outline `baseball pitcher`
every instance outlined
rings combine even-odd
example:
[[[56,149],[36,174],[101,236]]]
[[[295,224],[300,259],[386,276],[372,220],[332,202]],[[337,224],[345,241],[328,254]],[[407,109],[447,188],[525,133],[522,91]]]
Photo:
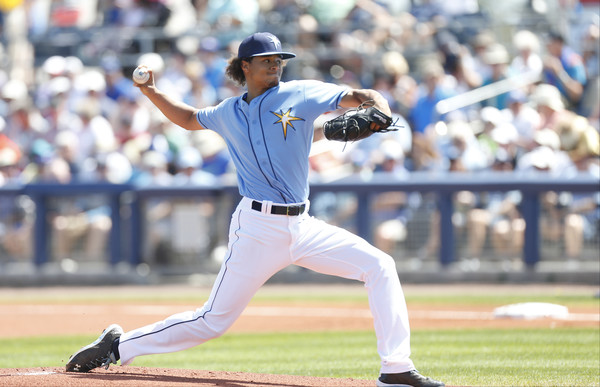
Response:
[[[357,141],[380,131],[393,130],[390,109],[385,99],[375,90],[355,89],[312,80],[281,82],[284,61],[296,57],[293,53],[282,51],[280,40],[270,33],[259,32],[247,37],[239,46],[238,55],[229,61],[227,75],[248,89],[243,95],[229,98],[214,107],[197,109],[170,98],[155,86],[152,71],[137,84],[141,91],[169,120],[187,130],[213,130],[224,138],[236,168],[241,200],[231,218],[227,253],[208,300],[200,309],[177,314],[150,325],[125,332],[116,324],[109,326],[96,341],[76,352],[65,367],[67,371],[84,372],[113,363],[129,364],[138,356],[184,350],[221,335],[235,322],[258,289],[273,275],[289,265],[296,265],[322,273],[365,282],[382,364],[377,386],[445,386],[439,382],[418,373],[410,358],[410,331],[406,305],[393,258],[348,231],[328,224],[308,215],[309,206],[308,159],[313,137],[313,122],[319,115],[342,107],[350,109],[347,113],[326,124],[324,129],[327,139],[338,141]]]

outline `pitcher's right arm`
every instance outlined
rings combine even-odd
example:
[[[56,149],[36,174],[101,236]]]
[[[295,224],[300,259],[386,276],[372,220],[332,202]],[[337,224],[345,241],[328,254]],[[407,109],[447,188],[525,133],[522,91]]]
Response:
[[[173,123],[187,130],[198,130],[205,129],[198,121],[196,117],[198,109],[179,101],[175,100],[158,89],[155,84],[152,70],[149,71],[150,76],[149,80],[144,84],[138,84],[134,82],[134,85],[139,88],[144,95]]]

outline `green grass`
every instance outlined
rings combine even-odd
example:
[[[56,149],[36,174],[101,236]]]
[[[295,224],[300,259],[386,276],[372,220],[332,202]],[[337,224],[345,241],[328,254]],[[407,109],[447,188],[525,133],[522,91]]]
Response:
[[[413,359],[420,371],[444,381],[449,385],[486,386],[600,386],[600,327],[582,328],[561,327],[553,329],[447,329],[443,330],[413,329],[412,336]],[[274,333],[231,333],[198,347],[178,353],[140,357],[133,362],[135,366],[291,374],[331,377],[349,377],[374,380],[378,375],[379,362],[373,330],[349,332]],[[447,306],[454,305],[495,306],[521,302],[549,302],[587,310],[600,311],[597,287],[573,287],[557,285],[549,287],[508,286],[467,288],[463,287],[407,286],[405,292],[410,311],[411,305]],[[36,303],[135,303],[202,304],[208,297],[208,289],[173,289],[140,287],[99,292],[93,289],[84,292],[44,291],[0,292],[0,304]],[[70,354],[96,338],[88,336],[0,339],[0,368],[64,366]],[[263,287],[253,300],[252,304],[328,304],[334,302],[341,306],[351,304],[367,305],[366,291],[361,285],[354,287],[334,287],[328,288],[304,286],[288,287]]]
[[[490,386],[600,386],[600,331],[595,328],[558,328],[554,329],[476,329],[468,330],[414,331],[412,337],[414,361],[420,371],[445,381],[449,385]],[[378,374],[378,360],[373,331],[351,332],[275,333],[229,334],[198,347],[178,353],[147,356],[136,359],[133,366],[239,371],[247,372],[293,374],[330,377],[350,377],[373,380]],[[63,366],[70,353],[96,337],[67,337],[0,339],[0,366],[4,368],[54,366]]]
[[[528,287],[509,285],[485,288],[476,287],[471,289],[467,286],[436,288],[437,287],[405,286],[405,297],[408,304],[426,304],[434,306],[441,305],[458,304],[466,306],[489,305],[503,305],[522,302],[544,302],[561,304],[570,308],[577,307],[595,308],[600,313],[600,298],[595,297],[598,288],[590,287],[553,286],[549,287]],[[18,304],[25,303],[42,304],[46,303],[63,304],[71,304],[80,302],[105,304],[107,301],[115,304],[137,302],[143,303],[196,304],[201,305],[209,298],[209,288],[188,288],[184,291],[180,288],[170,289],[146,287],[128,288],[125,293],[115,287],[107,294],[93,289],[75,292],[30,292],[22,293],[14,292],[0,293],[0,304]],[[262,304],[281,303],[287,305],[314,303],[315,304],[329,304],[333,302],[342,306],[346,304],[368,304],[365,288],[357,282],[357,286],[327,288],[326,286],[310,287],[293,287],[284,290],[280,287],[262,287],[252,300],[252,304]]]
[[[442,375],[452,384],[485,386],[600,386],[600,335],[598,329],[590,328],[584,329],[562,328],[560,329],[516,329],[495,330],[487,329],[452,331],[437,331],[431,335],[424,332],[416,332],[413,341],[417,344],[414,351],[416,360],[422,359],[427,368],[438,375]]]

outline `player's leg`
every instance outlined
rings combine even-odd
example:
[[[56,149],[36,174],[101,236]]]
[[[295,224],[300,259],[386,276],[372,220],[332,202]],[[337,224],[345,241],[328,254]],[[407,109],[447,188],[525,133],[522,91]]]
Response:
[[[290,256],[286,253],[289,240],[286,216],[268,220],[263,214],[247,209],[237,209],[232,218],[228,251],[209,298],[205,305],[200,309],[176,314],[164,320],[123,334],[118,347],[122,364],[129,364],[135,357],[147,354],[165,353],[183,350],[203,343],[222,334],[234,323],[255,293],[273,274],[290,264]]]
[[[295,264],[321,273],[363,281],[367,290],[370,308],[374,318],[374,326],[377,337],[378,351],[382,360],[382,373],[398,373],[413,370],[414,366],[410,358],[410,329],[406,304],[394,261],[390,256],[371,245],[363,239],[345,230],[310,217],[305,217],[296,224],[298,238],[292,246],[292,254]]]

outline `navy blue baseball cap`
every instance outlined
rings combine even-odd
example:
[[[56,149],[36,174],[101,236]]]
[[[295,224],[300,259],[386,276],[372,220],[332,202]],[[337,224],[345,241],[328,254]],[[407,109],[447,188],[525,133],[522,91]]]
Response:
[[[267,32],[259,32],[251,35],[244,39],[241,43],[238,50],[238,58],[247,58],[257,56],[281,55],[283,59],[288,59],[296,57],[296,55],[292,53],[282,51],[281,42],[275,35]]]

